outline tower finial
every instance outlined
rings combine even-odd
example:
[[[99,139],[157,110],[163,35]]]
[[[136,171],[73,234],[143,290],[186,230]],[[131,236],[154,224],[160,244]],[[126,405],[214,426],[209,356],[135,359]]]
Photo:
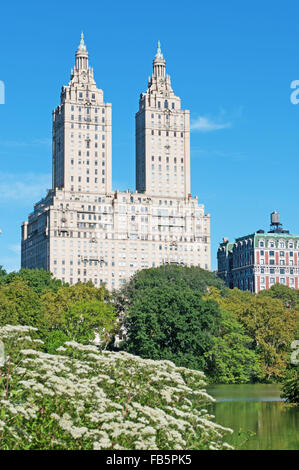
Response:
[[[81,33],[81,37],[80,44],[78,49],[81,51],[85,51],[84,52],[86,51],[86,46],[84,41],[84,37],[83,30]]]
[[[157,51],[155,58],[158,59],[163,59],[163,55],[161,51],[161,45],[160,40],[158,40]]]

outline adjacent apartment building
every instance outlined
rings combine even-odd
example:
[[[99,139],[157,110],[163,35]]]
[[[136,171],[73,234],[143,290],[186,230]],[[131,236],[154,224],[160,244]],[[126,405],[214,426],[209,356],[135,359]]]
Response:
[[[298,261],[299,259],[299,236],[289,233],[289,231],[283,229],[280,223],[280,216],[278,212],[271,213],[271,224],[270,231],[265,233],[263,229],[256,232],[236,239],[234,243],[225,238],[218,248],[217,256],[218,262],[218,274],[225,282],[228,287],[232,288],[236,287],[242,290],[247,290],[257,293],[262,290],[268,289],[276,283],[286,285],[292,288],[298,289],[299,269]]]
[[[103,91],[96,86],[93,70],[89,64],[89,56],[82,33],[69,84],[62,87],[60,103],[53,112],[53,173],[52,188],[43,199],[34,205],[34,209],[22,226],[21,266],[25,268],[42,268],[52,272],[55,277],[71,284],[91,281],[97,286],[104,282],[109,289],[119,289],[137,270],[168,264],[199,266],[210,271],[210,215],[205,213],[204,205],[191,195],[190,182],[190,122],[189,111],[181,109],[181,99],[173,93],[170,77],[166,73],[166,63],[159,44],[153,63],[153,69],[146,92],[140,95],[139,109],[136,115],[136,191],[121,192],[112,188],[112,105],[104,101]]]

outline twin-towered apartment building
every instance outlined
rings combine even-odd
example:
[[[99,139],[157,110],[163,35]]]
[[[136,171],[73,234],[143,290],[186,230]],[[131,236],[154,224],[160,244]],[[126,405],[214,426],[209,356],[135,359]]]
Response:
[[[112,190],[112,105],[104,102],[103,91],[96,86],[93,70],[89,65],[89,57],[82,34],[80,44],[76,53],[76,61],[68,86],[62,87],[60,105],[53,111],[53,175],[52,188],[44,199],[35,204],[34,209],[22,226],[22,268],[42,268],[52,272],[55,277],[72,284],[91,280],[97,287],[104,282],[109,289],[119,289],[137,270],[168,264],[199,266],[210,271],[210,218],[196,197],[191,197],[190,180],[190,118],[189,111],[181,109],[181,99],[174,94],[159,43],[157,52],[153,62],[153,73],[149,79],[147,91],[140,95],[139,109],[136,115],[136,192]]]

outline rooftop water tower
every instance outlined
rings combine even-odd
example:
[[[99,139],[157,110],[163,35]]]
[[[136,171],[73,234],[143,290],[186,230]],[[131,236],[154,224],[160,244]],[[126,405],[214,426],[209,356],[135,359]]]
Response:
[[[281,227],[280,219],[280,215],[277,211],[273,211],[270,216],[271,222],[271,227],[278,228],[280,225]]]
[[[271,225],[270,226],[270,232],[268,233],[289,233],[289,231],[285,230],[282,229],[282,225],[280,222],[280,216],[279,212],[275,211],[273,211],[270,216]]]

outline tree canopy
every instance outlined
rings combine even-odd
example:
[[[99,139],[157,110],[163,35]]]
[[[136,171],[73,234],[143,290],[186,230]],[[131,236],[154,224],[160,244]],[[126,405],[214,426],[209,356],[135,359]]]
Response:
[[[85,344],[95,339],[96,332],[100,340],[106,344],[109,340],[111,331],[116,327],[116,317],[115,310],[108,291],[104,286],[97,288],[90,282],[83,284],[79,283],[71,286],[53,278],[51,274],[43,270],[37,270],[21,269],[21,271],[3,275],[0,279],[0,325],[29,325],[39,329],[47,351],[54,353],[56,348],[68,340],[78,340]]]
[[[123,288],[120,292],[115,293],[116,306],[118,311],[121,312],[125,310],[136,296],[142,291],[148,290],[157,287],[166,288],[170,285],[175,288],[181,291],[188,289],[203,294],[206,292],[209,286],[213,286],[219,289],[221,293],[225,293],[226,289],[224,282],[213,273],[198,267],[190,267],[171,265],[165,265],[155,268],[145,269],[137,272]]]
[[[198,369],[204,369],[206,363],[205,354],[212,346],[212,336],[217,329],[219,320],[219,309],[215,301],[203,301],[201,294],[188,288],[178,289],[174,285],[162,286],[155,286],[150,289],[144,290],[134,298],[126,316],[125,327],[128,332],[128,337],[123,346],[126,351],[139,355],[144,358],[172,360],[176,365]]]
[[[29,325],[39,329],[44,341],[44,349],[52,353],[66,341],[76,340],[86,344],[94,340],[97,333],[104,345],[113,344],[113,336],[123,328],[125,332],[124,341],[120,343],[120,347],[143,358],[172,360],[178,366],[204,370],[213,382],[234,383],[281,380],[289,360],[291,342],[298,337],[299,292],[278,284],[258,295],[236,289],[230,290],[214,274],[199,268],[168,265],[139,271],[121,291],[110,294],[103,284],[99,289],[90,282],[71,286],[53,278],[51,274],[43,270],[22,269],[18,272],[8,274],[0,267],[0,325]]]
[[[286,365],[288,357],[290,344],[295,338],[295,333],[298,322],[298,311],[286,307],[281,299],[272,297],[263,293],[255,295],[247,291],[244,292],[236,289],[226,291],[225,295],[221,296],[220,292],[212,288],[207,297],[215,299],[221,309],[232,312],[238,321],[243,325],[245,333],[251,338],[252,343],[252,347],[257,353],[259,358],[261,370],[263,375],[266,380],[270,380],[281,377]]]
[[[4,284],[8,285],[12,282],[19,280],[23,281],[38,295],[40,295],[47,290],[51,290],[55,292],[62,286],[62,282],[59,280],[54,278],[51,273],[46,271],[42,269],[27,269],[23,268],[16,272],[12,272],[8,274],[4,271],[4,274],[1,275],[1,268],[0,271],[0,284]]]
[[[210,360],[207,372],[213,382],[220,383],[242,383],[255,382],[262,378],[262,374],[258,356],[255,350],[252,349],[252,338],[245,334],[245,328],[237,319],[233,313],[229,311],[221,310],[221,314],[219,330],[214,336],[212,347],[207,354]]]

